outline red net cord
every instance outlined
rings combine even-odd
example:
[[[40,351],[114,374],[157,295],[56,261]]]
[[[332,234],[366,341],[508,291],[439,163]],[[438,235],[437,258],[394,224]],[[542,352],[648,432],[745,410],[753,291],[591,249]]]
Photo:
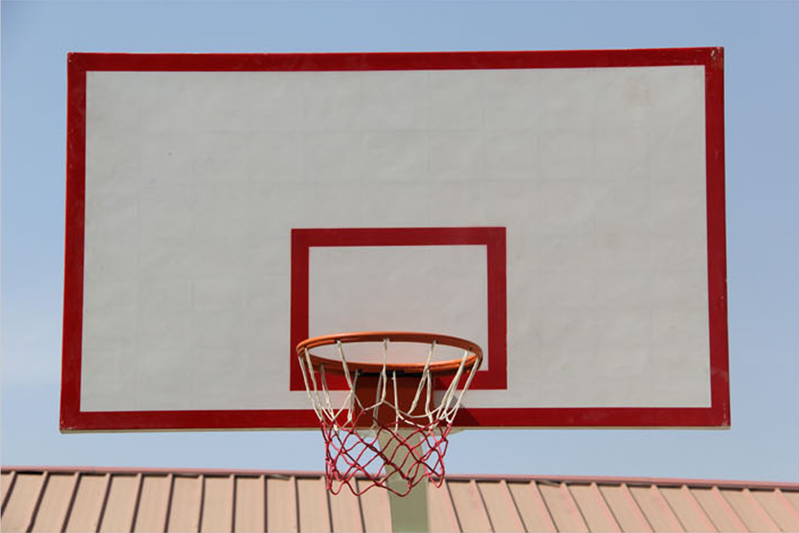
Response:
[[[443,483],[445,472],[443,459],[447,449],[450,425],[439,426],[437,422],[421,425],[379,425],[364,434],[356,429],[364,414],[362,410],[353,420],[352,426],[345,427],[323,420],[321,426],[326,448],[326,473],[327,489],[337,495],[345,485],[354,495],[361,495],[376,485],[400,496],[405,496],[421,481],[428,480],[438,487]]]

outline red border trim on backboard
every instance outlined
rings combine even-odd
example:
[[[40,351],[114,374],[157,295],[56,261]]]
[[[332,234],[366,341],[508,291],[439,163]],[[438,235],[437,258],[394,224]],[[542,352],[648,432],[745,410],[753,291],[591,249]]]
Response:
[[[705,66],[706,158],[707,179],[706,184],[708,268],[711,392],[711,408],[714,425],[727,427],[731,424],[730,409],[728,347],[726,247],[725,175],[724,138],[724,80],[723,73],[724,53],[723,48],[708,49],[708,57]]]
[[[138,54],[116,53],[70,53],[70,61],[83,71],[324,71],[490,69],[549,68],[588,68],[689,65],[706,65],[711,61],[708,56],[720,53],[721,48],[677,48],[669,49],[596,50],[570,51],[488,51],[466,52],[402,52],[380,53],[317,53],[301,54],[287,53],[265,54]]]
[[[86,75],[88,71],[284,71],[480,69],[541,68],[581,68],[696,65],[705,68],[706,114],[707,220],[711,389],[711,406],[706,408],[597,408],[461,409],[456,425],[476,427],[692,427],[728,427],[730,423],[730,403],[728,361],[725,220],[724,150],[723,48],[686,48],[679,49],[514,52],[350,53],[320,54],[115,54],[77,53],[68,57],[66,231],[62,381],[60,426],[62,430],[152,430],[156,429],[313,428],[318,423],[312,410],[184,411],[87,412],[80,411],[83,296],[86,101]]]
[[[477,372],[470,389],[505,389],[507,385],[507,306],[506,283],[506,230],[502,227],[448,227],[444,228],[342,228],[320,229],[293,229],[291,243],[291,303],[290,390],[297,391],[306,390],[295,352],[296,345],[309,337],[309,283],[310,249],[314,247],[416,246],[471,245],[485,246],[487,265],[488,336],[486,349],[488,368]],[[348,387],[342,378],[329,375],[328,382],[331,389],[341,390]],[[441,380],[441,385],[446,387],[446,380]]]
[[[62,339],[63,346],[60,427],[64,429],[71,427],[80,427],[83,422],[80,410],[81,378],[82,366],[81,356],[82,340],[84,248],[85,183],[85,154],[86,72],[76,57],[71,55],[68,62],[67,79],[68,92],[67,113],[67,140],[65,254],[64,313]]]

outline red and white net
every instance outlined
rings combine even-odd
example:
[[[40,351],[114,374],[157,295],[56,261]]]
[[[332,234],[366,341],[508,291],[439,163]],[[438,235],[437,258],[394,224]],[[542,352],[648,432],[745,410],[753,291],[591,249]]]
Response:
[[[438,487],[443,483],[445,472],[443,459],[448,445],[448,436],[462,400],[477,369],[466,364],[470,351],[465,349],[457,369],[445,391],[434,391],[434,376],[430,368],[437,342],[431,342],[426,362],[420,375],[404,376],[386,368],[390,340],[385,338],[382,342],[382,369],[378,374],[366,375],[357,370],[350,372],[342,341],[336,343],[343,373],[349,390],[345,392],[343,400],[332,402],[324,365],[313,365],[308,348],[297,355],[312,406],[319,419],[326,448],[326,477],[328,490],[337,495],[345,485],[358,496],[376,485],[404,497],[422,480],[428,479]],[[369,391],[374,390],[374,398],[366,398],[358,383],[372,379]],[[408,396],[408,380],[418,381]]]

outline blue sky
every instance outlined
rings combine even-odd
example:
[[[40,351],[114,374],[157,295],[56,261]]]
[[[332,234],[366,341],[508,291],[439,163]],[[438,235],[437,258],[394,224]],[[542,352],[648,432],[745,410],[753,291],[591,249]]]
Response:
[[[321,439],[315,432],[235,432],[60,435],[58,429],[64,240],[66,53],[73,51],[124,52],[286,52],[586,49],[725,46],[725,93],[728,274],[732,424],[731,430],[495,431],[465,432],[454,436],[446,459],[449,472],[652,476],[799,481],[799,149],[799,2],[549,2],[278,3],[256,2],[4,2],[1,15],[2,181],[1,325],[2,419],[1,461],[5,465],[77,465],[254,468],[320,470],[324,466]]]

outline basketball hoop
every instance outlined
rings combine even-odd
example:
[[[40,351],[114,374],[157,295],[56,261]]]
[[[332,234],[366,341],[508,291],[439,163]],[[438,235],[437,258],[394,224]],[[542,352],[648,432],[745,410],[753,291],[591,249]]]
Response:
[[[375,486],[382,487],[400,496],[406,496],[424,478],[441,487],[445,475],[443,459],[448,443],[447,438],[462,400],[482,360],[482,351],[476,344],[460,338],[428,333],[398,332],[361,332],[329,335],[307,339],[297,345],[296,352],[309,398],[320,423],[326,446],[326,469],[327,489],[337,495],[345,484],[357,496]],[[388,362],[388,354],[391,343],[411,343],[429,345],[426,361],[407,363]],[[348,360],[344,348],[346,344],[376,343],[381,362],[357,362]],[[339,402],[332,400],[327,375],[343,375],[346,385]],[[434,353],[438,346],[446,346],[463,350],[462,357],[442,361],[433,361]],[[314,348],[336,346],[338,357],[324,357],[311,353]],[[434,378],[451,378],[443,393],[434,393]],[[356,477],[367,483],[356,483]]]

